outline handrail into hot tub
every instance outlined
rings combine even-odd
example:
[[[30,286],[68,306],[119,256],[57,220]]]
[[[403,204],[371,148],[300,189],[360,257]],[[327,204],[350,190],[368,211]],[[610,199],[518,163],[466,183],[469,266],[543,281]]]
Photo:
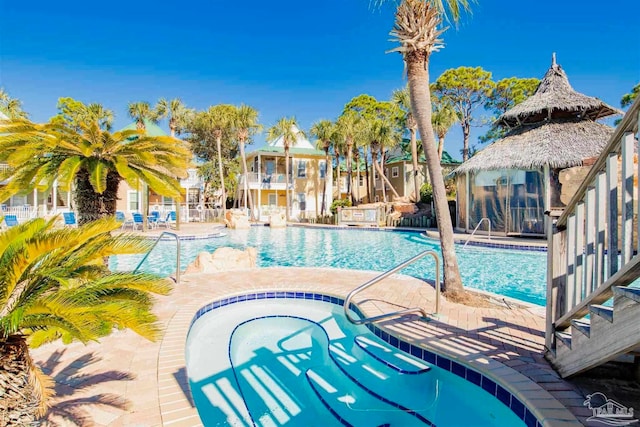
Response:
[[[437,315],[439,311],[440,301],[440,266],[437,252],[432,250],[426,250],[372,279],[352,290],[347,296],[344,303],[344,310],[346,318],[352,323],[357,325],[374,322],[392,317],[400,316],[406,314],[420,312],[425,319],[429,316],[424,309],[417,307],[393,312],[371,317],[362,319],[356,319],[352,318],[349,312],[349,308],[352,298],[358,293],[381,281],[425,256],[430,255],[434,258],[436,270],[435,280],[436,302],[435,314]]]

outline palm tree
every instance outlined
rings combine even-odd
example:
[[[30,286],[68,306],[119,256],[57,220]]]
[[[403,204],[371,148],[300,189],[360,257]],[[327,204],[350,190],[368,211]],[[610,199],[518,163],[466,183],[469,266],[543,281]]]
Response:
[[[232,122],[236,110],[233,105],[223,104],[212,106],[206,111],[197,113],[194,119],[194,126],[204,128],[206,132],[211,134],[215,140],[216,144],[219,175],[221,185],[222,201],[223,216],[226,215],[226,201],[227,197],[225,188],[224,171],[222,159],[222,140],[228,140],[231,134]]]
[[[96,121],[100,127],[100,128],[108,131],[112,131],[112,123],[114,119],[113,111],[105,108],[101,104],[97,103],[92,103],[87,106],[87,115],[85,121],[87,122]]]
[[[285,157],[286,209],[285,215],[287,223],[290,218],[290,202],[289,179],[289,154],[290,148],[296,144],[299,137],[303,137],[304,133],[299,128],[295,117],[283,117],[276,122],[273,126],[268,129],[266,138],[268,142],[273,142],[281,138],[282,138],[283,146]]]
[[[9,119],[28,119],[28,114],[22,110],[22,102],[16,98],[12,98],[7,92],[0,88],[0,112],[4,113]]]
[[[371,143],[372,163],[377,170],[379,175],[384,182],[382,187],[383,193],[383,199],[386,200],[385,187],[384,183],[388,185],[396,198],[399,198],[399,195],[386,176],[381,165],[384,161],[384,147],[392,147],[397,145],[401,139],[401,135],[395,123],[389,118],[378,118],[371,123],[368,130]],[[379,152],[380,154],[380,164],[377,160]]]
[[[326,200],[326,188],[327,176],[329,161],[329,151],[332,145],[332,141],[335,137],[336,130],[333,122],[325,119],[315,122],[310,129],[310,133],[315,136],[318,140],[316,145],[325,152],[325,176],[323,182],[323,189],[321,209],[321,216],[324,216]]]
[[[409,89],[406,85],[403,89],[395,90],[392,94],[392,102],[398,106],[404,113],[404,123],[410,134],[410,143],[413,167],[413,177],[415,200],[417,202],[420,198],[420,186],[417,178],[419,171],[418,162],[417,137],[417,124],[413,116],[411,109],[411,105]]]
[[[237,108],[232,118],[232,125],[234,136],[240,152],[244,177],[244,181],[248,186],[248,170],[246,162],[245,144],[252,142],[252,136],[261,131],[262,126],[258,124],[258,111],[249,106],[243,104]],[[248,191],[248,196],[251,220],[255,220],[255,210],[251,191]]]
[[[194,112],[185,106],[185,105],[178,97],[169,101],[162,97],[158,102],[155,109],[155,117],[158,119],[168,118],[168,124],[170,131],[170,135],[174,137],[182,132],[186,124]]]
[[[4,200],[13,195],[36,189],[44,191],[50,188],[57,179],[59,187],[70,192],[73,184],[80,224],[115,214],[118,189],[120,181],[124,180],[134,187],[139,181],[147,184],[158,194],[176,198],[180,193],[180,186],[176,177],[183,177],[191,154],[182,141],[166,136],[151,137],[134,130],[110,133],[101,129],[96,122],[80,124],[78,128],[53,121],[43,124],[36,124],[26,120],[13,120],[0,123],[0,161],[8,164],[10,169],[2,174],[0,180],[9,179],[9,183],[0,189],[0,200]]]
[[[433,128],[431,121],[431,105],[429,81],[429,55],[441,47],[439,37],[444,30],[440,28],[445,5],[449,12],[448,17],[455,22],[459,19],[461,10],[469,10],[469,0],[402,0],[397,9],[395,23],[391,34],[400,45],[395,50],[403,55],[411,99],[411,109],[418,124],[431,181],[442,250],[444,282],[445,290],[453,294],[464,291],[457,262],[453,237],[453,229],[449,211],[442,171],[435,144]]]
[[[362,118],[351,110],[350,110],[343,113],[337,120],[336,125],[337,133],[344,142],[346,153],[347,183],[347,191],[348,197],[353,203],[352,186],[352,166],[353,148],[364,129],[364,123]]]
[[[49,342],[61,340],[64,344],[76,341],[87,343],[108,335],[115,329],[127,328],[150,340],[157,339],[159,332],[156,316],[152,313],[152,294],[167,295],[171,288],[168,281],[146,273],[111,272],[101,259],[110,255],[142,253],[150,249],[150,242],[144,238],[127,235],[110,236],[121,225],[112,218],[100,220],[77,228],[60,228],[55,226],[55,218],[48,221],[40,218],[16,226],[0,233],[0,358],[3,368],[0,372],[0,420],[10,420],[17,425],[30,425],[47,410],[46,399],[51,396],[53,383],[33,362],[28,350]]]
[[[433,108],[433,112],[431,120],[432,122],[433,128],[438,138],[437,153],[439,161],[441,161],[444,148],[444,138],[453,125],[459,121],[459,116],[453,107],[448,103],[434,98]]]

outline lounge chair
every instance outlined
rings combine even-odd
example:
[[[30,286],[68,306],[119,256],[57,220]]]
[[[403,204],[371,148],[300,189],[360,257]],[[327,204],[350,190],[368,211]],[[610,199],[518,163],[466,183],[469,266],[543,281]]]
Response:
[[[63,213],[64,221],[64,225],[67,226],[71,227],[75,227],[78,225],[76,220],[75,213],[73,212],[65,212]]]
[[[148,217],[148,222],[150,227],[153,228],[157,228],[159,224],[160,218],[160,212],[158,211],[151,211],[149,216]]]
[[[134,230],[138,228],[139,225],[141,229],[142,229],[144,221],[143,220],[143,215],[139,213],[134,213],[132,214],[133,220],[132,225],[132,229],[134,229]]]
[[[174,211],[170,211],[166,216],[164,219],[160,218],[157,220],[158,226],[163,225],[167,228],[169,228],[171,224],[175,224],[176,220],[176,212]]]
[[[7,227],[12,227],[18,225],[17,215],[10,215],[12,214],[4,216],[4,221]]]

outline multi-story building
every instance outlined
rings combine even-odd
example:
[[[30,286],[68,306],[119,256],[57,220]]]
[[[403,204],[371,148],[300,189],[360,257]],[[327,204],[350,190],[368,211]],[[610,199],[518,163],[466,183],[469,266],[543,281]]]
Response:
[[[241,206],[248,206],[248,195],[250,191],[254,205],[258,212],[257,218],[261,220],[268,220],[268,216],[274,213],[284,213],[286,206],[286,197],[289,196],[291,211],[289,216],[293,219],[303,219],[317,217],[322,212],[327,212],[333,200],[333,192],[331,159],[327,165],[324,152],[315,148],[304,136],[300,135],[295,144],[291,145],[289,152],[289,188],[286,188],[285,169],[285,156],[282,138],[254,151],[247,153],[246,158],[249,178],[245,181],[242,177],[239,183],[238,197]],[[324,192],[324,210],[322,205],[323,201]]]

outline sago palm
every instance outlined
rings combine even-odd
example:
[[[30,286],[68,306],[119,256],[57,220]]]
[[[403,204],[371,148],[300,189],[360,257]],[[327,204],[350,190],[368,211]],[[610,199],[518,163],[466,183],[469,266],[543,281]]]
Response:
[[[404,123],[410,134],[410,144],[413,168],[413,178],[415,201],[420,200],[420,185],[417,178],[419,171],[418,162],[417,137],[417,124],[413,116],[411,109],[411,105],[409,89],[406,85],[403,89],[394,90],[392,94],[392,102],[398,106],[404,112]]]
[[[285,217],[288,222],[290,218],[290,211],[289,156],[290,148],[296,144],[299,137],[304,136],[304,133],[299,129],[295,117],[283,117],[276,122],[273,126],[268,129],[266,140],[272,143],[282,137],[283,147],[285,155],[285,168],[286,208]]]
[[[326,200],[327,175],[329,170],[329,151],[332,145],[332,142],[335,138],[336,129],[334,124],[332,121],[324,119],[318,121],[313,124],[309,132],[317,138],[317,147],[325,152],[325,176],[323,182],[323,189],[321,207],[321,216],[324,216]]]
[[[245,145],[252,142],[252,137],[262,130],[262,126],[258,123],[258,111],[249,106],[243,104],[235,110],[232,119],[232,129],[235,141],[237,142],[241,158],[244,177],[244,182],[248,185],[248,170],[246,162]],[[249,189],[248,196],[251,220],[256,219],[255,214],[255,209],[251,192]]]
[[[403,55],[411,99],[411,109],[418,124],[431,181],[442,251],[445,290],[453,294],[463,291],[462,283],[455,251],[452,222],[450,216],[440,161],[438,157],[431,118],[432,114],[429,81],[429,60],[431,53],[441,48],[442,16],[448,12],[448,18],[456,23],[459,18],[461,11],[470,9],[468,0],[402,0],[396,11],[394,28],[390,33],[400,45],[395,50]]]
[[[124,180],[134,188],[140,181],[148,184],[156,193],[170,197],[179,197],[180,187],[177,177],[184,177],[187,165],[190,159],[190,152],[182,142],[168,136],[150,137],[138,131],[126,131],[111,133],[102,130],[96,122],[87,125],[81,124],[76,128],[57,123],[36,124],[26,120],[15,120],[0,123],[0,161],[9,165],[9,169],[0,175],[0,180],[10,179],[8,184],[0,189],[0,200],[4,200],[13,195],[30,191],[35,188],[41,191],[49,190],[56,180],[59,187],[66,191],[73,190],[80,224],[115,214],[119,181]]]
[[[112,273],[103,262],[104,258],[116,254],[142,253],[150,248],[149,240],[129,235],[111,236],[110,232],[121,226],[112,217],[87,224],[78,228],[55,228],[55,220],[36,219],[20,224],[0,233],[0,359],[2,363],[0,374],[0,419],[16,425],[30,425],[46,408],[46,397],[51,394],[51,383],[34,364],[28,348],[59,340],[65,343],[95,341],[117,329],[128,328],[148,339],[156,339],[159,333],[156,316],[152,312],[152,294],[166,295],[170,290],[170,282],[146,273]]]

